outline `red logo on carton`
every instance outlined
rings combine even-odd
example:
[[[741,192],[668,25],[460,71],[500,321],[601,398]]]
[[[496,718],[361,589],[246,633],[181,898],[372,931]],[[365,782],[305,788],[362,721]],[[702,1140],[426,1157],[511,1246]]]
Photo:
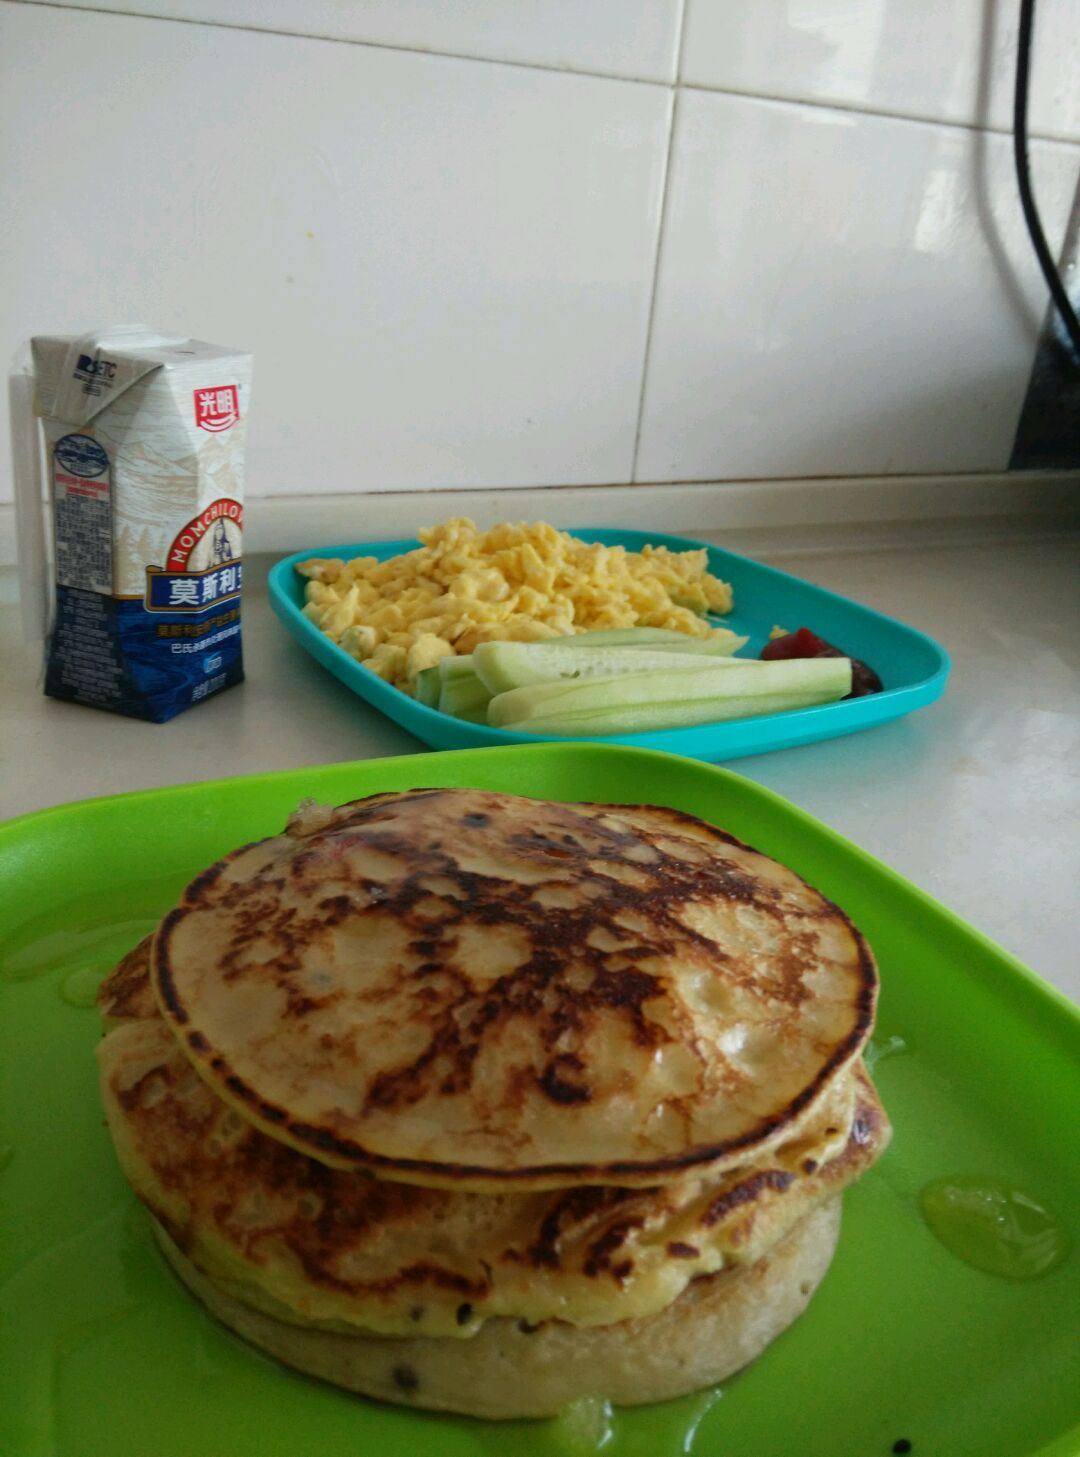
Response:
[[[238,387],[233,385],[194,391],[195,411],[195,421],[197,426],[211,433],[219,433],[229,429],[239,421]]]

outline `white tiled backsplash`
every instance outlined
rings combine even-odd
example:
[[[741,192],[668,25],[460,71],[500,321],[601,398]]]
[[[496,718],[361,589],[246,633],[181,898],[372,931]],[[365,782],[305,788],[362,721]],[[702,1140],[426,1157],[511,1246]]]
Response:
[[[1005,470],[1047,304],[1020,217],[1007,131],[1015,33],[1015,0],[684,0],[620,0],[115,0],[54,5],[0,0],[0,164],[8,226],[0,330],[11,349],[29,334],[135,320],[253,350],[256,376],[249,459],[250,496]],[[1062,240],[1080,172],[1080,35],[1076,0],[1039,0],[1032,82],[1033,177],[1052,248]]]

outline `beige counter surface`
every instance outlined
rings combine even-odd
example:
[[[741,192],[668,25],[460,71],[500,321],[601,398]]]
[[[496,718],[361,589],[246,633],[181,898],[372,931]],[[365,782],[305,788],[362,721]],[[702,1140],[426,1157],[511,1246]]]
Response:
[[[950,684],[941,702],[889,725],[830,742],[738,760],[731,767],[792,800],[921,886],[1074,998],[1080,993],[1080,540],[1060,539],[931,548],[786,555],[776,564],[927,631],[948,649],[954,664]],[[0,650],[5,667],[0,712],[0,818],[14,816],[68,800],[194,780],[416,751],[419,743],[351,694],[290,640],[269,612],[265,590],[267,560],[250,560],[243,610],[247,682],[159,727],[43,697],[39,662],[21,646],[10,584],[0,611]]]

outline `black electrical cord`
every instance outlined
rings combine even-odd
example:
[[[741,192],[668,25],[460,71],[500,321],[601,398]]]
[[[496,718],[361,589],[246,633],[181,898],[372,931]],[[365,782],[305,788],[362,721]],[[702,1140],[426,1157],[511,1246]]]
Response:
[[[1047,244],[1032,190],[1029,171],[1027,128],[1027,110],[1031,44],[1035,5],[1035,0],[1020,0],[1019,32],[1018,36],[1013,135],[1017,180],[1024,217],[1040,266],[1065,330],[1080,361],[1080,322],[1070,300]]]

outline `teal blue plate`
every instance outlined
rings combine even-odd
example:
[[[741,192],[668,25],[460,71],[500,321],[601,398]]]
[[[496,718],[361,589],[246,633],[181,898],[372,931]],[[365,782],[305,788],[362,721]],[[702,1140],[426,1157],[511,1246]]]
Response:
[[[871,665],[883,680],[883,693],[821,706],[739,720],[652,732],[604,736],[601,742],[667,751],[713,762],[809,743],[873,727],[932,703],[943,693],[951,665],[944,649],[926,635],[887,616],[779,570],[695,540],[662,533],[611,529],[584,529],[571,533],[584,541],[639,550],[647,543],[679,551],[706,548],[710,572],[733,585],[735,612],[717,621],[750,639],[740,655],[756,657],[777,623],[791,630],[804,626]],[[534,742],[560,742],[559,736],[516,733],[463,722],[423,706],[360,665],[302,614],[305,584],[293,565],[308,558],[373,556],[381,560],[417,548],[419,541],[409,539],[320,547],[292,554],[274,565],[268,578],[271,607],[297,641],[351,690],[432,748],[450,749]]]

